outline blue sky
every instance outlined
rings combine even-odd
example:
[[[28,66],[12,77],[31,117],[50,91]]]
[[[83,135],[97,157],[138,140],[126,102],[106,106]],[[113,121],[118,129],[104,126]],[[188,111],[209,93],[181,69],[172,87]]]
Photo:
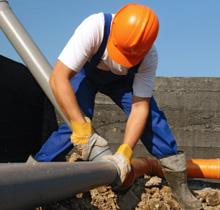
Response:
[[[160,21],[160,31],[156,43],[159,55],[159,63],[157,73],[158,76],[184,76],[188,77],[193,76],[199,77],[206,76],[220,76],[220,15],[219,11],[220,7],[220,0],[186,0],[182,1],[174,0],[133,0],[132,2],[140,3],[150,6],[157,14]],[[9,0],[10,5],[17,17],[37,44],[52,66],[57,57],[79,23],[86,17],[91,14],[99,12],[109,12],[114,13],[125,4],[132,1],[120,0],[67,0],[63,1],[59,0]],[[16,60],[21,61],[19,57],[13,48],[0,30],[0,54]]]

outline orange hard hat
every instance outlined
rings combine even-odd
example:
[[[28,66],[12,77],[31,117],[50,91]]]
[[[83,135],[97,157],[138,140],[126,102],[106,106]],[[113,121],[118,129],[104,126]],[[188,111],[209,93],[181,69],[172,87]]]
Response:
[[[159,22],[157,17],[155,13],[148,7],[143,5],[137,4],[127,4],[116,13],[113,19],[111,29],[110,35],[108,41],[107,48],[110,58],[125,67],[129,68],[139,63],[145,56],[152,46],[157,36],[159,28]]]

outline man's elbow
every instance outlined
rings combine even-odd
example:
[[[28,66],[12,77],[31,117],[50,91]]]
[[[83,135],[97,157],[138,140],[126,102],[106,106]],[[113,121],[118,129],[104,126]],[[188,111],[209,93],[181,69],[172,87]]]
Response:
[[[141,100],[135,100],[135,102],[133,102],[132,108],[132,112],[134,112],[143,117],[147,117],[149,113],[150,106],[149,101],[148,99],[143,99]]]

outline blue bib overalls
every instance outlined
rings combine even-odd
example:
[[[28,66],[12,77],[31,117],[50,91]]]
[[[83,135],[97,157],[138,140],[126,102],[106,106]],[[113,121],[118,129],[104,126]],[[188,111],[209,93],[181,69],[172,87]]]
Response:
[[[87,62],[83,69],[71,79],[71,84],[77,98],[77,100],[81,109],[86,116],[92,118],[94,107],[95,96],[98,91],[110,97],[125,113],[127,117],[131,111],[132,97],[132,85],[134,76],[138,69],[139,65],[135,66],[128,70],[128,75],[116,75],[109,71],[98,70],[97,66],[105,50],[110,29],[112,14],[104,14],[105,22],[104,35],[102,43],[97,53],[93,57],[90,62]],[[167,156],[172,155],[177,153],[176,142],[174,137],[169,127],[166,119],[163,113],[159,110],[153,96],[150,101],[150,112],[148,122],[141,138],[142,143],[153,156],[160,158]],[[44,161],[42,162],[52,161],[57,156],[65,150],[72,147],[72,144],[70,140],[71,131],[66,124],[62,124],[57,131],[53,132],[52,134],[35,157],[37,161]]]

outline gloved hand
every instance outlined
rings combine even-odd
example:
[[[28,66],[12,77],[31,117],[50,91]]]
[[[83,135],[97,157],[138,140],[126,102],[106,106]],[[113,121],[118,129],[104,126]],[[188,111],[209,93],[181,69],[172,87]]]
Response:
[[[116,184],[119,186],[123,183],[125,179],[127,174],[131,171],[131,160],[133,153],[133,152],[129,145],[127,144],[122,144],[118,149],[116,153],[113,155],[104,156],[103,159],[106,160],[111,161],[116,167],[117,168],[120,179],[118,183]]]
[[[89,139],[93,132],[92,124],[90,119],[86,117],[85,118],[86,123],[80,123],[75,121],[71,121],[71,125],[73,133],[72,133],[71,137],[71,141],[75,144],[88,144]]]
[[[72,130],[73,132],[71,136],[71,140],[74,145],[74,147],[82,160],[92,160],[101,158],[102,155],[108,155],[112,154],[107,141],[96,133],[93,132],[92,124],[89,118],[85,117],[86,122],[84,123],[80,123],[73,121],[71,121]]]

